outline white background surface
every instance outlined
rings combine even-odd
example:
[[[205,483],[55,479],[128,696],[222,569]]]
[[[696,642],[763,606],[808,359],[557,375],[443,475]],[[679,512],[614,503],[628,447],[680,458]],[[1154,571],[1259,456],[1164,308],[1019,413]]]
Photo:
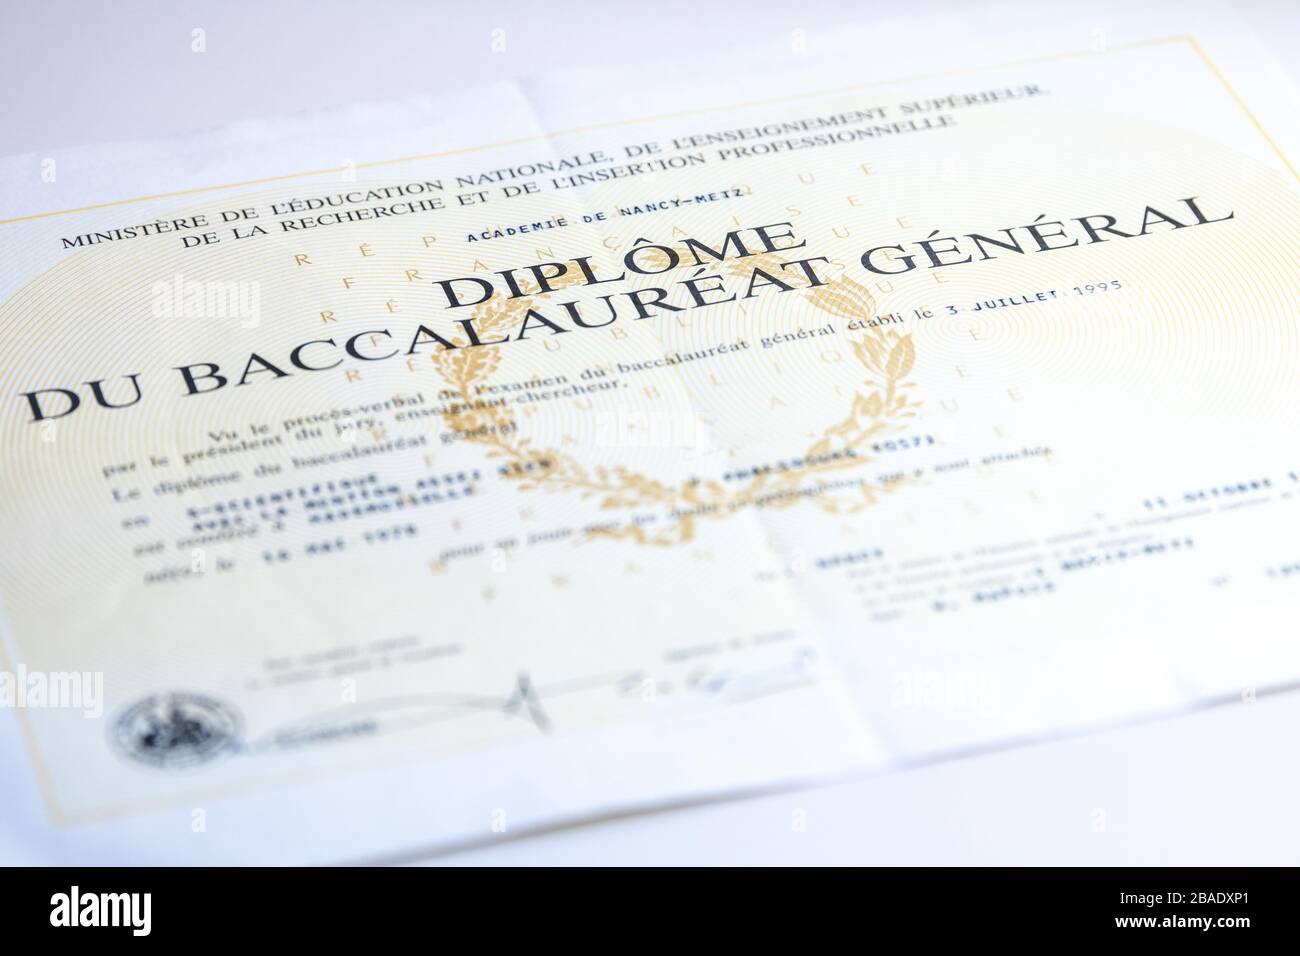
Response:
[[[655,3],[653,16],[639,15],[625,3],[467,4],[294,0],[285,3],[207,2],[6,4],[0,45],[0,153],[56,154],[62,148],[110,140],[166,137],[260,116],[456,88],[575,64],[614,65],[629,58],[633,48],[690,56],[717,46],[769,41],[806,25],[810,31],[840,20],[871,23],[876,16],[940,17],[952,4],[922,0],[907,3],[735,0]],[[829,786],[584,825],[441,857],[437,863],[1081,863],[1300,863],[1300,765],[1294,749],[1300,722],[1300,693],[1252,703],[1230,704],[1177,719],[925,766]],[[1254,0],[1232,5],[1300,82],[1300,3]],[[207,54],[191,54],[191,30],[207,30]],[[492,30],[506,30],[506,52],[491,53]]]

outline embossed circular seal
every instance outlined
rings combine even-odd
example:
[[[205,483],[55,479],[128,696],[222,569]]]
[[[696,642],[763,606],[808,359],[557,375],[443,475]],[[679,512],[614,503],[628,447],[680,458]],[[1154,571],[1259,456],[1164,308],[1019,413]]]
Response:
[[[163,769],[182,769],[210,761],[234,747],[238,741],[240,722],[234,709],[205,695],[185,692],[150,695],[126,709],[117,719],[113,728],[113,737],[124,753],[133,759]]]

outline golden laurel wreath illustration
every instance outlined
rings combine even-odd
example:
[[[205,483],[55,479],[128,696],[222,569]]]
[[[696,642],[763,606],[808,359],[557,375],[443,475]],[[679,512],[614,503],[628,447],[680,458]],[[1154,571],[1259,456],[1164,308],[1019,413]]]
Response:
[[[586,466],[561,449],[538,449],[518,429],[515,414],[508,406],[477,403],[474,388],[489,381],[501,362],[500,346],[485,345],[465,349],[466,341],[452,339],[459,348],[433,353],[434,365],[452,397],[443,424],[488,450],[486,456],[506,464],[501,473],[524,491],[543,490],[597,498],[603,510],[657,509],[667,511],[670,520],[647,525],[636,523],[590,530],[589,535],[629,540],[639,545],[674,546],[693,540],[699,521],[724,518],[750,507],[788,507],[808,498],[830,513],[853,513],[867,508],[906,480],[857,485],[852,495],[817,493],[810,481],[870,463],[874,459],[863,452],[873,440],[898,430],[902,422],[915,416],[919,404],[906,391],[916,384],[906,380],[915,362],[912,335],[879,328],[849,339],[853,354],[865,371],[861,390],[854,393],[844,417],[824,430],[792,467],[760,471],[731,488],[716,480],[693,479],[674,486],[621,466]],[[846,276],[803,292],[816,308],[840,319],[866,319],[875,313],[875,301],[867,288]],[[472,322],[482,339],[518,325],[536,299],[493,297],[476,308]]]

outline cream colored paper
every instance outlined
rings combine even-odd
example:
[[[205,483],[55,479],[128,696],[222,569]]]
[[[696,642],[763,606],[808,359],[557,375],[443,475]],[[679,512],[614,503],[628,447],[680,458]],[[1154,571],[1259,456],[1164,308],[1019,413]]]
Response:
[[[302,802],[298,841],[344,817],[360,834],[336,845],[352,854],[476,838],[563,817],[819,777],[1144,716],[1284,685],[1300,671],[1287,623],[1295,604],[1295,443],[1277,426],[1296,406],[1296,179],[1276,130],[1264,126],[1194,36],[1171,35],[863,86],[850,76],[812,90],[666,109],[556,129],[544,114],[568,115],[582,83],[540,82],[540,108],[506,88],[482,94],[512,134],[467,144],[434,136],[418,155],[245,174],[158,196],[20,216],[0,225],[4,245],[0,584],[10,673],[102,677],[97,707],[22,706],[15,714],[48,818],[73,841],[94,826],[148,834],[242,800],[237,844]],[[158,836],[160,859],[191,855]],[[164,221],[156,235],[112,232]]]

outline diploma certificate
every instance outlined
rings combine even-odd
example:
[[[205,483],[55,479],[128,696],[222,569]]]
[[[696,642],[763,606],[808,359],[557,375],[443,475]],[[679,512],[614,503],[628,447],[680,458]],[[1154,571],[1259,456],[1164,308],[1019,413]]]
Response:
[[[861,771],[1262,694],[1300,679],[1293,622],[1300,607],[1300,451],[1287,426],[1299,404],[1295,116],[1212,56],[1213,38],[1171,32],[962,58],[960,66],[863,77],[847,51],[777,80],[722,69],[647,90],[634,75],[557,77],[464,99],[156,147],[133,177],[131,152],[104,150],[100,178],[52,204],[35,185],[11,190],[0,228],[0,580],[6,701],[20,745],[6,749],[7,773],[31,780],[52,844],[66,853],[146,860],[344,860],[434,848],[601,813]],[[338,153],[351,127],[395,131],[372,153]],[[64,170],[21,157],[12,166],[57,184],[96,160]]]

